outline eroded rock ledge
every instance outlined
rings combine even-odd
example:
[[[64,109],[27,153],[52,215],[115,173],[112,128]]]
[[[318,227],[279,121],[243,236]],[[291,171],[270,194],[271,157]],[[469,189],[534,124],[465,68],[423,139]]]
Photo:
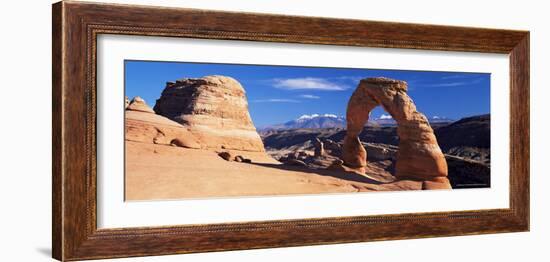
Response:
[[[129,141],[144,143],[150,143],[162,145],[170,145],[188,148],[199,149],[201,146],[196,138],[183,126],[178,123],[159,115],[154,114],[154,112],[141,97],[135,97],[128,105],[126,108],[125,117],[125,139]]]

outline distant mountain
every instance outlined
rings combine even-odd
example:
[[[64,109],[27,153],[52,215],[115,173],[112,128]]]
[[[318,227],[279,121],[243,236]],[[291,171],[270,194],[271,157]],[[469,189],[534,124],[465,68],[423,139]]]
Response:
[[[445,117],[435,116],[431,116],[433,117],[428,117],[428,119],[429,123],[433,124],[434,123],[451,123],[455,121],[456,120]]]
[[[328,128],[346,128],[346,122],[345,117],[332,114],[325,114],[321,115],[317,114],[313,114],[311,115],[304,115],[294,120],[286,122],[287,123],[273,125],[262,128],[262,130],[271,130],[292,129],[311,128],[309,129]]]
[[[490,149],[490,114],[484,115],[474,116],[461,119],[455,122],[448,123],[446,119],[439,119],[440,122],[432,123],[432,125],[440,147],[446,153],[462,156],[469,153],[473,150],[484,150],[486,151]],[[279,129],[261,133],[265,148],[282,149],[301,144],[317,137],[324,139],[328,139],[338,142],[342,142],[346,133],[344,128],[319,128],[315,129],[303,128],[296,128],[292,129]],[[368,125],[362,131],[359,136],[362,141],[372,143],[379,143],[398,146],[399,140],[397,133],[397,129],[395,125]],[[388,124],[390,119],[384,119]]]
[[[334,114],[313,114],[311,115],[304,115],[294,120],[281,124],[270,125],[259,129],[263,133],[274,130],[299,129],[310,128],[308,129],[331,128],[346,128],[346,120],[344,116],[338,116]],[[397,124],[395,120],[389,115],[382,115],[377,118],[370,119],[366,126],[396,126]],[[428,121],[433,124],[445,124],[452,123],[454,120],[445,117],[433,116],[428,118]]]
[[[375,118],[369,119],[369,123],[374,123],[374,125],[379,126],[396,126],[397,124],[395,120],[389,115],[384,114],[377,118]]]
[[[435,129],[435,133],[442,150],[446,151],[456,147],[463,147],[465,146],[479,148],[490,148],[490,114],[484,114],[486,115],[481,115],[464,118],[451,124]]]
[[[369,122],[373,122],[381,126],[394,126],[398,124],[396,122],[391,116],[383,114],[378,118],[374,118],[376,119],[369,120]],[[434,124],[440,125],[443,124],[448,124],[454,122],[455,120],[446,117],[434,116],[430,116],[432,117],[427,117],[428,122],[433,125]]]

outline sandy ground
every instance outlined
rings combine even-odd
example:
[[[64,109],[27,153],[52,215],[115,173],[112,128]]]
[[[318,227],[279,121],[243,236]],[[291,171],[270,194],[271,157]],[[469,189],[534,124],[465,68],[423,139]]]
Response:
[[[243,196],[254,196],[331,193],[396,190],[416,190],[421,189],[421,182],[405,181],[385,184],[365,176],[340,171],[320,170],[313,170],[302,167],[295,167],[284,165],[263,153],[230,151],[235,154],[239,154],[251,159],[253,163],[228,162],[219,157],[216,152],[208,150],[192,149],[136,142],[126,141],[126,157],[125,194],[126,200],[147,200]]]

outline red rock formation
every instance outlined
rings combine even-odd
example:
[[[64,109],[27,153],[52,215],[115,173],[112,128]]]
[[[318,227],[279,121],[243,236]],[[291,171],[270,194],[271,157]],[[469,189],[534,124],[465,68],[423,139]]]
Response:
[[[362,80],[349,101],[347,111],[347,134],[344,141],[343,156],[346,165],[355,168],[366,168],[366,157],[367,153],[357,137],[366,123],[367,123],[371,110],[380,105],[395,119],[398,125],[398,135],[400,140],[395,171],[396,179],[406,179],[423,180],[423,189],[431,189],[452,188],[447,178],[447,163],[434,134],[425,116],[417,110],[412,100],[407,94],[407,82],[385,78],[368,78]]]
[[[125,140],[146,143],[151,143],[165,145],[173,145],[181,147],[192,148],[197,149],[201,147],[194,135],[183,126],[180,124],[164,117],[154,114],[153,110],[147,105],[143,99],[137,97],[132,100],[125,112]]]
[[[233,78],[222,76],[208,76],[195,79],[188,78],[172,82],[168,82],[154,108],[155,112],[171,119],[187,127],[199,140],[201,144],[207,148],[220,149],[230,149],[248,151],[264,151],[263,143],[252,122],[249,112],[244,88]]]
[[[137,111],[149,113],[154,113],[154,112],[146,103],[141,97],[137,96],[132,99],[130,103],[126,106],[126,110]]]
[[[315,138],[315,140],[313,140],[314,148],[314,156],[317,157],[322,157],[325,153],[324,147],[324,143],[318,138]]]

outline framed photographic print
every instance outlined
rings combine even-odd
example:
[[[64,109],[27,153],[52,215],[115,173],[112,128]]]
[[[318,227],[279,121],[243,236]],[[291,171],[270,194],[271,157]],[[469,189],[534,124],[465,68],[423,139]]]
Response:
[[[506,30],[212,11],[63,1],[53,6],[53,257],[62,261],[275,247],[525,231],[529,230],[529,32]]]

